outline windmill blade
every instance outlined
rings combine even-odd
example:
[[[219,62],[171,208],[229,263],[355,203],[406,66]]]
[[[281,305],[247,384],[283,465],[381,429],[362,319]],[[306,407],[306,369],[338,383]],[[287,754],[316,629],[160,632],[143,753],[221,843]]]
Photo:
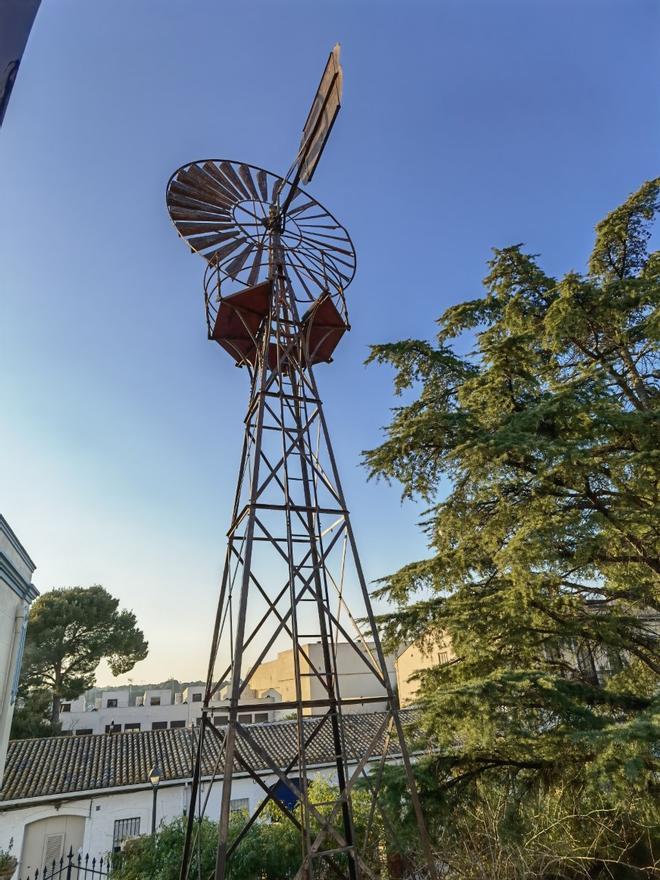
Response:
[[[298,166],[297,179],[303,183],[310,183],[341,105],[343,74],[340,62],[340,45],[337,43],[330,54],[318,88],[305,123],[296,162]]]

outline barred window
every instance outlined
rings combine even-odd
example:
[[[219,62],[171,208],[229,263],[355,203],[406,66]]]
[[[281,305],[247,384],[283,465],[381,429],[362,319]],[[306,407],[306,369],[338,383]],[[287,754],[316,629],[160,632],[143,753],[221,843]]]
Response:
[[[113,839],[113,852],[118,852],[123,842],[128,839],[139,836],[140,832],[140,817],[134,817],[125,819],[115,820],[114,824]]]
[[[268,722],[268,712],[260,712],[254,714],[254,722],[259,723]]]
[[[170,722],[170,728],[184,728],[186,724],[185,720],[175,720]]]
[[[152,723],[152,730],[165,729],[167,728],[167,722],[165,721],[155,721],[153,722]]]
[[[230,801],[230,812],[249,812],[249,798],[238,798]]]
[[[192,696],[192,702],[201,702],[202,700],[202,694],[200,693],[193,693]]]

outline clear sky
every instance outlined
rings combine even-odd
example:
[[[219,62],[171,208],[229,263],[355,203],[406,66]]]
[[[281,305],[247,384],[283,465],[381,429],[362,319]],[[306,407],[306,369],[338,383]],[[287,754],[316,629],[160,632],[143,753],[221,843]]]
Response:
[[[137,614],[152,650],[129,676],[136,681],[204,676],[241,438],[248,379],[205,335],[201,288],[204,263],[178,240],[164,208],[164,185],[177,166],[197,158],[235,158],[281,172],[288,167],[327,53],[337,39],[343,44],[344,105],[310,191],[348,227],[358,250],[358,274],[347,295],[352,326],[332,364],[317,370],[368,578],[377,578],[425,551],[416,525],[422,508],[400,502],[398,488],[366,483],[359,452],[377,443],[392,402],[389,372],[363,366],[369,343],[434,333],[434,320],[447,305],[478,295],[490,248],[524,241],[553,273],[584,268],[596,221],[659,170],[660,5],[654,0],[434,0],[328,2],[176,0],[43,0],[0,135],[0,509],[35,560],[37,588],[101,583]]]

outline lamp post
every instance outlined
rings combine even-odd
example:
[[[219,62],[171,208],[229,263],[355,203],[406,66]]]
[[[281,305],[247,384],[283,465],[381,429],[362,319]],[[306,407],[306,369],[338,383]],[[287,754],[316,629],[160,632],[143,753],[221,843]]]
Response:
[[[153,792],[152,824],[151,834],[155,836],[156,828],[156,818],[157,796],[158,788],[162,774],[162,772],[158,764],[156,763],[149,773],[149,780],[152,786]]]

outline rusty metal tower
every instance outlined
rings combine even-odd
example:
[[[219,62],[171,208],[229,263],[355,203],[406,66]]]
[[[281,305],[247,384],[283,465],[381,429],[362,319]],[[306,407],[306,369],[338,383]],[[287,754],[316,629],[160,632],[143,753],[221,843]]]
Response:
[[[196,818],[204,811],[200,786],[206,737],[220,741],[222,759],[215,775],[221,790],[216,879],[230,876],[232,857],[268,802],[276,805],[300,832],[300,865],[297,876],[306,880],[332,874],[354,880],[378,875],[370,852],[370,827],[378,810],[393,837],[397,832],[379,800],[379,784],[387,755],[403,763],[424,848],[423,860],[433,873],[431,853],[413,777],[395,692],[380,641],[312,366],[329,361],[348,325],[345,292],[355,273],[355,254],[349,235],[332,214],[299,187],[311,180],[341,104],[342,74],[338,45],[332,51],[305,124],[298,154],[284,178],[252,165],[226,160],[199,160],[183,166],[169,180],[166,203],[179,235],[207,261],[204,286],[208,334],[249,374],[250,388],[243,445],[211,649],[194,772],[181,878],[187,880],[195,844]],[[295,716],[295,748],[285,757],[256,737],[245,715],[263,709],[264,682],[254,679],[259,666],[276,652],[288,651],[291,662],[291,685],[275,708]],[[247,773],[263,791],[264,800],[235,840],[230,835],[232,781],[236,769]],[[315,803],[310,791],[310,764],[319,740],[330,735],[336,798],[330,805]],[[357,841],[353,817],[353,796],[359,779],[373,798],[366,833]],[[368,738],[357,743],[345,723],[347,713],[380,709]],[[359,678],[363,686],[355,694],[341,685]],[[216,707],[220,690],[228,696],[228,707]],[[264,783],[264,768],[279,781],[275,786]],[[354,675],[340,675],[348,667]]]

